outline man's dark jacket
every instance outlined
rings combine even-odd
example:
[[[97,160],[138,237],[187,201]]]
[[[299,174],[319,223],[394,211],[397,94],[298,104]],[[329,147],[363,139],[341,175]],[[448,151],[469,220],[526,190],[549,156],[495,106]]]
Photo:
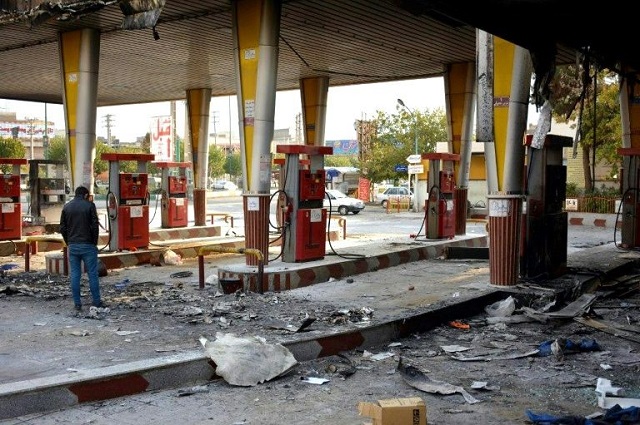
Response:
[[[64,206],[61,214],[60,223],[60,232],[66,244],[68,245],[76,243],[87,243],[97,245],[99,234],[99,221],[94,203],[83,198],[83,196],[77,196]]]

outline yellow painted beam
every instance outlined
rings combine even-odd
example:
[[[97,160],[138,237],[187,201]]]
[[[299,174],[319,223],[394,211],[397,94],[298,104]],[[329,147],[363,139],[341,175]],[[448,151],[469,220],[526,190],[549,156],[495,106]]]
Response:
[[[445,80],[448,86],[445,91],[448,95],[448,102],[447,119],[449,120],[451,151],[450,153],[461,154],[461,150],[462,133],[464,121],[466,95],[469,67],[474,65],[464,62],[462,63],[452,63],[447,66],[447,77]],[[456,177],[458,175],[459,161],[454,164]]]
[[[259,42],[263,4],[261,0],[236,0],[236,21],[238,56],[240,79],[240,98],[243,110],[244,119],[242,124],[244,132],[244,151],[247,175],[245,180],[249,186],[252,180],[252,174],[255,170],[251,160],[253,158],[255,106],[259,57]]]
[[[506,152],[508,120],[509,104],[511,92],[511,84],[513,76],[513,65],[515,50],[515,45],[507,41],[494,36],[494,99],[493,103],[494,117],[495,150],[496,156],[498,184],[498,189],[503,191],[504,181],[505,156]]]
[[[71,177],[72,188],[76,186],[80,180],[80,176],[76,176],[74,167],[77,141],[76,135],[77,125],[77,115],[79,75],[80,69],[80,56],[82,37],[82,30],[61,33],[59,37],[59,46],[61,65],[63,76],[63,91],[64,101],[65,123],[67,131],[68,164]]]

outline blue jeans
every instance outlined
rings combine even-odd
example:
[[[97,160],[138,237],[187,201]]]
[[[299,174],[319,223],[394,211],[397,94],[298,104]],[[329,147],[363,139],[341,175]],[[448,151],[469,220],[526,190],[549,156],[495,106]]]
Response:
[[[80,243],[78,244],[69,244],[68,250],[70,269],[70,278],[71,288],[74,304],[78,306],[82,305],[80,287],[80,283],[82,272],[81,266],[83,262],[88,275],[90,290],[92,297],[92,303],[96,305],[100,304],[101,300],[98,276],[98,250],[95,245],[86,243]]]

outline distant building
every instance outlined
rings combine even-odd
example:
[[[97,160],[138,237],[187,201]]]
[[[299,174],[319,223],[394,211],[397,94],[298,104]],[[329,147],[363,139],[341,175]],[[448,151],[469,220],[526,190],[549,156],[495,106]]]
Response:
[[[56,130],[53,122],[45,121],[40,119],[34,118],[18,120],[15,112],[4,112],[0,114],[0,137],[5,138],[15,138],[20,140],[27,151],[26,159],[44,159],[45,142],[56,135]]]

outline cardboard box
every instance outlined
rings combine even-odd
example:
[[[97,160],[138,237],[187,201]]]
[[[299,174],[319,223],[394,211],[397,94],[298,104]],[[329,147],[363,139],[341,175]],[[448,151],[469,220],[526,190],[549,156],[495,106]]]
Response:
[[[423,400],[418,397],[412,397],[410,398],[399,398],[380,400],[376,403],[364,402],[359,402],[358,407],[360,416],[366,416],[372,419],[371,425],[427,425],[426,414],[426,406]]]

